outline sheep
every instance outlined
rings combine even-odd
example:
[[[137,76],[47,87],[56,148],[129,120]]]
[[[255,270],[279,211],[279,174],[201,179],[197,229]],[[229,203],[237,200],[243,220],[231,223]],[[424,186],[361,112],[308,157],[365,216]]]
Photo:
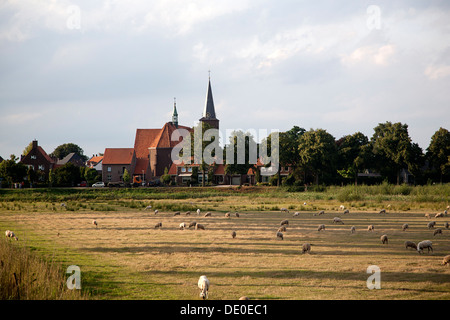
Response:
[[[349,210],[348,209],[344,210],[343,214],[344,213],[345,214],[349,213]]]
[[[435,230],[433,234],[433,236],[436,236],[438,234],[442,234],[442,230],[443,229],[439,228]]]
[[[417,250],[419,254],[423,252],[423,249],[427,248],[429,253],[430,250],[433,252],[432,243],[430,240],[425,240],[420,242],[419,242],[417,246]]]
[[[356,229],[355,226],[352,226],[351,229],[350,229],[352,234],[355,233]]]
[[[344,224],[344,223],[341,218],[337,217],[334,217],[333,219],[333,223],[340,223]]]
[[[450,227],[449,222],[445,222],[444,227],[447,229],[449,229],[449,225]]]
[[[434,228],[436,223],[435,221],[432,221],[427,224],[428,229]]]
[[[250,299],[246,296],[243,296],[238,299],[240,300],[248,300]]]
[[[281,210],[279,211],[289,213],[289,210],[285,208],[281,208]]]
[[[190,215],[190,213],[192,212],[189,211],[185,212],[185,215]]]
[[[7,230],[6,229],[5,234],[6,238],[14,238],[17,242],[18,238],[13,231]]]
[[[205,230],[205,226],[201,224],[197,223],[195,227],[196,230],[202,229],[200,230]]]
[[[156,223],[154,227],[155,229],[160,228],[162,228],[162,222],[157,222],[159,223]]]
[[[317,215],[320,215],[325,214],[324,210],[320,210],[322,211],[319,211]]]
[[[280,227],[279,227],[277,231],[278,232],[286,232],[286,230],[287,230],[285,225],[284,225]]]
[[[66,207],[66,204],[65,203],[61,203],[60,206],[62,207]]]
[[[240,216],[238,212],[235,212],[235,216],[239,218]]]
[[[406,249],[408,248],[412,248],[416,250],[417,250],[417,246],[414,242],[410,241],[405,241],[404,244]]]
[[[180,223],[179,228],[180,230],[184,230],[187,226],[186,223],[182,222],[184,223]]]
[[[282,220],[280,224],[281,226],[285,225],[289,225],[289,221],[287,220]]]
[[[194,221],[190,223],[188,227],[189,228],[194,227],[195,228],[197,223],[198,222]]]
[[[304,243],[302,246],[302,252],[303,254],[307,252],[310,253],[311,249],[311,245],[308,243]]]
[[[148,210],[152,208],[152,207],[153,206],[149,205],[144,209],[147,210]]]
[[[299,212],[295,212],[293,215],[293,217],[298,216],[299,216]]]
[[[425,216],[427,219],[430,219],[431,217],[430,213],[426,213]]]
[[[200,211],[201,213],[200,209],[197,209],[196,213],[197,211],[197,215],[200,215]]]
[[[405,223],[405,224],[402,225],[402,231],[406,231],[407,228],[408,230],[409,226],[409,225]]]
[[[448,255],[444,257],[442,263],[442,265],[446,265],[450,266],[450,255]]]
[[[318,230],[320,233],[321,230],[325,230],[325,226],[326,225],[323,224],[319,225],[317,232]]]
[[[338,209],[343,210],[345,209],[345,206],[344,205],[340,205],[340,208]]]
[[[198,287],[200,290],[200,297],[203,299],[208,299],[208,292],[210,284],[209,280],[208,279],[205,275],[201,275],[198,281]]]
[[[212,216],[211,212],[206,212],[208,213],[205,213],[204,217],[208,217]]]
[[[444,213],[442,211],[441,213],[437,213],[435,216],[435,218],[440,218],[444,217]]]
[[[381,236],[380,239],[383,244],[386,244],[384,243],[388,244],[388,238],[386,234],[385,234]]]
[[[236,237],[236,231],[232,231],[231,235],[233,239]]]
[[[180,215],[180,211],[176,211],[174,214],[174,216]]]
[[[96,220],[94,220],[93,219],[92,224],[96,226],[97,229],[98,225],[98,224]]]
[[[387,213],[385,209],[381,209],[379,212],[379,214],[386,214]]]
[[[367,230],[370,231],[374,231],[374,226],[373,225],[369,225]]]
[[[159,212],[160,211],[156,210],[155,209],[154,214],[158,214]]]
[[[283,233],[278,231],[277,231],[276,235],[278,239],[279,237],[282,241],[283,239]]]
[[[225,213],[225,217],[228,218],[232,217],[231,216],[230,212],[226,212],[228,213]]]

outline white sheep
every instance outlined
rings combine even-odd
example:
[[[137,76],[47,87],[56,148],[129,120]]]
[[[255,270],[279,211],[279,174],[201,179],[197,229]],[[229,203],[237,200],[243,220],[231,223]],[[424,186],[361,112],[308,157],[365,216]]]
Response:
[[[156,210],[155,209],[154,214],[158,214],[159,212],[160,211]]]
[[[201,213],[200,209],[197,209],[196,213],[197,211],[197,215],[200,215],[200,211]]]
[[[210,284],[209,280],[208,279],[205,275],[201,275],[198,281],[198,287],[200,290],[200,297],[203,299],[208,299],[208,292]]]
[[[180,230],[184,230],[187,226],[187,224],[183,222],[184,223],[180,223],[179,228]]]
[[[338,209],[343,210],[345,209],[345,206],[344,205],[340,205],[340,208]]]
[[[427,248],[429,253],[430,250],[433,252],[432,243],[430,240],[425,240],[418,243],[417,248],[418,253],[422,253],[423,251],[423,249]]]
[[[369,225],[367,230],[370,231],[374,231],[374,226],[373,225]]]
[[[188,227],[189,228],[194,227],[195,228],[197,223],[198,222],[194,221],[190,223]]]
[[[310,253],[311,249],[311,245],[308,243],[304,243],[302,246],[302,253],[306,253],[306,252]]]
[[[322,215],[326,213],[324,212],[326,211],[322,210],[318,212],[317,215]]]
[[[156,223],[154,227],[155,229],[160,228],[162,228],[162,222],[157,222],[159,223]]]
[[[287,230],[285,225],[284,225],[280,227],[279,227],[277,231],[278,232],[286,232]]]
[[[204,217],[211,217],[212,216],[211,212],[206,212],[208,213],[205,213]]]
[[[425,216],[428,220],[429,219],[431,218],[431,214],[430,213],[426,213]]]
[[[435,216],[435,218],[443,218],[444,217],[444,213],[442,211],[441,213],[437,213]]]
[[[355,233],[356,229],[355,226],[352,226],[351,228],[351,232],[352,234]]]
[[[337,217],[334,217],[333,219],[333,223],[339,223],[344,224],[344,223],[341,218]]]
[[[388,244],[388,238],[386,234],[383,234],[380,238],[381,241],[384,245],[385,243]]]
[[[232,213],[229,212],[225,213],[225,217],[228,218],[232,217],[231,216],[231,214]]]
[[[17,242],[18,238],[13,231],[7,230],[5,232],[5,236],[8,238],[14,238]]]
[[[387,213],[385,209],[381,209],[379,212],[379,214],[386,214]]]
[[[412,248],[416,250],[417,250],[417,246],[414,242],[410,241],[405,241],[404,244],[406,249],[408,248]]]
[[[349,210],[348,209],[344,210],[343,214],[344,213],[345,214],[349,213]]]
[[[279,237],[282,241],[283,239],[283,233],[278,231],[277,231],[276,235],[278,239]]]
[[[321,230],[325,230],[325,226],[326,225],[323,224],[319,225],[318,230],[320,233]]]
[[[298,216],[299,216],[299,212],[295,212],[293,215],[293,217]]]
[[[450,255],[448,255],[444,257],[442,263],[442,265],[446,265],[450,266]]]
[[[285,225],[289,225],[289,221],[287,220],[282,220],[280,224],[281,226]]]
[[[281,210],[279,211],[289,213],[289,210],[285,208],[281,208]]]
[[[153,206],[149,205],[144,209],[147,210],[148,210],[152,208],[152,207]]]

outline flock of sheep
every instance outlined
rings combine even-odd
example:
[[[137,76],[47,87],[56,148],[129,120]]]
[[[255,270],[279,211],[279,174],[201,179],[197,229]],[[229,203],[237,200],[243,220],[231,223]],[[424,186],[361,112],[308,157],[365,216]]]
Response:
[[[404,242],[405,249],[412,248],[420,254],[424,252],[425,248],[429,252],[433,252],[432,241],[428,240],[420,241],[416,246],[416,243],[408,240]],[[200,290],[200,296],[203,300],[208,298],[208,292],[210,285],[208,278],[204,275],[199,278],[198,287]],[[195,221],[188,223],[183,222],[179,224],[179,229],[181,230],[193,228],[196,230],[205,230],[205,226]],[[289,219],[283,219],[280,224],[276,232],[276,238],[282,240],[289,224]],[[436,228],[436,221],[431,221],[426,225],[429,230],[433,229],[433,236],[435,236],[442,233],[442,228]],[[311,253],[311,244],[306,242],[301,245],[301,253]],[[10,230],[6,230],[5,234],[6,238],[18,240],[18,238],[14,232]],[[341,217],[334,217],[331,222],[334,224],[345,224]],[[388,244],[389,239],[387,234],[383,234],[380,238],[382,244]],[[450,265],[450,255],[446,255],[442,261],[442,265]],[[447,209],[444,212],[434,215],[435,218],[443,218],[447,216]],[[317,229],[318,232],[324,231],[326,228],[324,224],[320,224]],[[339,209],[345,214],[349,213],[348,209],[341,205]],[[367,232],[372,232],[376,229],[372,224],[367,227]],[[405,223],[402,226],[402,231],[407,231],[409,228],[409,224]],[[312,215],[316,216],[324,215],[326,211],[322,210]],[[159,222],[154,225],[155,230],[156,229],[162,228],[162,222]],[[236,238],[237,234],[234,229],[231,233],[232,239]],[[212,212],[207,212],[202,216],[207,217],[212,217]],[[356,232],[355,226],[351,226],[350,231],[352,234]],[[281,212],[284,213],[289,213],[288,209],[282,207]],[[176,211],[172,216],[180,216],[182,212]],[[231,218],[231,212],[225,213],[225,218]],[[387,210],[383,209],[378,212],[381,214],[387,214]],[[97,220],[93,220],[92,223],[98,229],[98,224]],[[449,223],[445,221],[444,226],[445,229],[449,229]],[[197,216],[200,216],[201,212],[200,209],[196,209]],[[300,216],[299,212],[294,212],[293,217]],[[433,217],[429,214],[424,216],[430,220]],[[190,216],[191,212],[187,211],[183,215]],[[146,211],[153,208],[150,206],[146,206]],[[155,215],[159,213],[158,209],[153,211]],[[235,218],[240,216],[238,212],[234,214]],[[246,297],[242,297],[239,299],[249,299]]]

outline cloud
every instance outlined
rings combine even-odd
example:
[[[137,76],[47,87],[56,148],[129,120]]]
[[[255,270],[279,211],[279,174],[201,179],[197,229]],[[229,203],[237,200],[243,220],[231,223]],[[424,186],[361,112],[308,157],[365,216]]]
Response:
[[[450,66],[448,65],[441,65],[437,66],[429,66],[425,69],[424,73],[427,78],[431,80],[436,80],[450,76]]]
[[[384,45],[380,47],[372,46],[368,46],[360,47],[354,50],[351,54],[347,55],[343,55],[341,58],[341,63],[345,66],[349,67],[354,66],[361,64],[369,64],[381,66],[388,66],[392,60],[395,53],[395,46],[391,44],[387,45]]]

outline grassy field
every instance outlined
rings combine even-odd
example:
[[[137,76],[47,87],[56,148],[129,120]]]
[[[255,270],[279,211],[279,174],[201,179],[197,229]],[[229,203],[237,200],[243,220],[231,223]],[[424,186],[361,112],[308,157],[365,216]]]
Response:
[[[444,222],[450,221],[450,217],[426,219],[425,213],[443,212],[449,203],[448,186],[439,187],[429,186],[429,190],[414,188],[383,186],[386,190],[376,192],[367,188],[334,187],[321,192],[290,192],[277,188],[196,188],[97,190],[88,189],[56,190],[1,190],[0,195],[0,228],[14,230],[20,241],[10,241],[12,246],[25,248],[46,260],[57,261],[64,268],[74,264],[81,268],[82,294],[92,299],[199,299],[197,281],[200,275],[206,274],[211,282],[209,299],[237,299],[244,294],[252,299],[275,299],[279,300],[322,299],[450,299],[450,267],[441,265],[442,258],[450,253],[450,230],[444,228]],[[365,282],[369,276],[366,272],[369,265],[377,265],[381,271],[381,290],[369,290]],[[406,249],[403,244],[405,240],[418,242],[427,239],[433,241],[434,252],[419,254],[412,249]],[[179,230],[180,223],[194,221],[205,225],[206,230]],[[289,219],[289,224],[283,240],[277,239],[276,232],[282,219]],[[433,236],[434,229],[427,229],[427,223],[433,219],[444,232],[440,235]],[[311,254],[301,254],[301,246],[305,241],[312,244]],[[332,224],[332,219],[337,216],[341,217],[345,225]],[[389,244],[381,244],[380,237],[383,233],[388,235]],[[326,231],[317,232],[318,224],[326,224]],[[345,215],[339,205],[343,205],[351,211]],[[369,224],[375,225],[375,232],[366,231]],[[402,231],[402,223],[409,223],[409,229]],[[282,207],[289,208],[290,213],[279,212]],[[387,214],[378,214],[381,208],[387,208]],[[157,222],[162,222],[162,228],[154,229]],[[351,234],[350,226],[356,226],[356,233]],[[212,213],[212,217],[203,217],[208,210]],[[315,215],[320,210],[326,210],[324,215]],[[231,218],[226,218],[224,214],[232,211]],[[233,230],[237,233],[237,238],[230,237]],[[98,228],[91,223],[94,218],[98,223]],[[195,211],[198,207],[202,210],[199,216]],[[234,216],[234,212],[240,212],[240,218]],[[181,211],[180,215],[174,216],[174,211]],[[191,215],[185,215],[186,210],[191,210]],[[152,210],[144,209],[152,204]]]

